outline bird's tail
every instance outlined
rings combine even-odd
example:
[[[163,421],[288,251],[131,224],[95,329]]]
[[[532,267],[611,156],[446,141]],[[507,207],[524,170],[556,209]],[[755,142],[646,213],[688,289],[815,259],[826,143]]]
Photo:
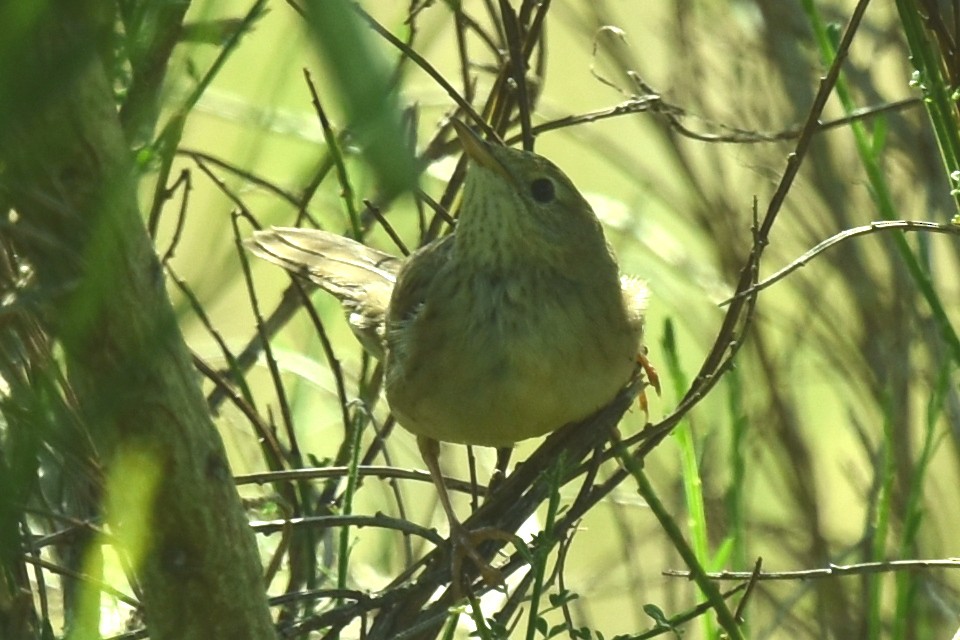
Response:
[[[355,331],[363,332],[368,339],[370,330],[381,332],[393,288],[402,262],[399,258],[366,246],[343,236],[325,231],[285,227],[273,227],[254,232],[253,236],[245,241],[245,245],[256,255],[310,281],[339,299],[348,313],[348,320]]]

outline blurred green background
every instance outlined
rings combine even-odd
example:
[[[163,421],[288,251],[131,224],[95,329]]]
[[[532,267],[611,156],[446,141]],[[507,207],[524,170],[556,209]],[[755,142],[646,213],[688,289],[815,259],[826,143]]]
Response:
[[[697,465],[704,517],[690,512],[677,437],[669,438],[645,460],[647,473],[680,525],[705,527],[709,556],[701,559],[708,569],[750,571],[759,556],[766,571],[800,570],[871,561],[955,556],[959,513],[957,367],[890,234],[874,234],[839,245],[760,295],[755,317],[733,369],[685,419]],[[850,2],[716,1],[581,2],[556,0],[546,16],[543,77],[532,77],[538,98],[533,123],[611,108],[640,92],[632,72],[678,109],[679,122],[692,131],[741,141],[694,140],[656,112],[636,113],[544,133],[534,147],[564,169],[594,205],[625,272],[649,280],[652,295],[648,329],[649,356],[664,380],[663,396],[650,396],[651,422],[673,410],[717,336],[724,309],[751,247],[754,198],[763,212],[777,185],[796,140],[745,142],[751,133],[781,133],[801,125],[826,67],[816,34],[835,38],[854,5]],[[298,195],[326,158],[325,141],[303,75],[309,69],[336,132],[350,120],[298,14],[283,3],[270,3],[189,115],[180,149],[207,153]],[[875,163],[894,217],[948,223],[957,210],[923,104],[916,102],[858,123],[871,148],[866,160],[849,124],[818,132],[772,232],[761,270],[762,279],[834,233],[888,216],[866,164]],[[959,626],[956,570],[935,570],[759,584],[746,611],[750,637],[945,637]],[[651,602],[671,616],[699,600],[693,583],[660,572],[685,567],[629,481],[583,521],[565,560],[566,587],[581,595],[570,606],[578,622],[611,637],[653,627],[643,606]],[[190,170],[193,179],[185,225],[170,268],[190,285],[228,345],[240,350],[254,330],[231,227],[232,200],[182,152],[173,171]],[[335,456],[343,436],[334,382],[309,319],[300,312],[274,340],[304,452],[321,460]],[[921,96],[895,6],[873,2],[842,70],[851,105],[861,109]],[[450,2],[415,3],[415,50],[462,91]],[[352,588],[378,590],[403,568],[399,537],[371,529],[354,529],[350,581]],[[957,238],[945,235],[909,235],[906,241],[929,275],[950,325],[958,318]],[[455,106],[428,75],[407,62],[399,78],[400,102],[414,114],[419,151]],[[294,225],[297,208],[235,172],[212,168],[261,224]],[[166,91],[168,106],[178,105],[219,51],[208,43],[179,46]],[[354,395],[362,355],[333,300],[321,294],[313,296]],[[238,411],[226,405],[218,419],[237,474],[262,471],[259,449]],[[351,227],[332,171],[309,201],[308,212],[326,228],[345,232]],[[209,363],[224,366],[220,351],[177,290],[171,288],[190,346]],[[409,3],[368,1],[362,7],[401,39],[410,36]],[[400,484],[414,523],[441,525],[431,487]],[[275,266],[253,263],[256,289],[264,309],[272,309],[290,279]],[[397,512],[386,484],[370,479],[360,488],[354,513]],[[374,198],[378,185],[363,158],[348,144],[343,149],[356,198]],[[383,211],[410,247],[417,245],[417,209],[406,195]],[[189,20],[238,18],[250,5],[232,1],[194,2]],[[390,465],[421,469],[413,437],[400,430],[389,438]],[[495,59],[471,40],[471,68],[479,97],[491,89]],[[428,166],[420,187],[438,200],[454,167],[452,156]],[[249,375],[262,414],[275,400],[263,365]],[[444,450],[445,469],[466,478],[465,448],[450,446]],[[176,207],[167,205],[156,242],[161,253],[174,236]],[[468,0],[462,10],[489,28],[489,2]],[[634,409],[619,427],[625,437],[642,429],[645,416]],[[823,115],[827,120],[848,116],[848,108],[833,94]],[[477,451],[479,475],[484,482],[493,466],[493,451]],[[678,368],[663,344],[668,321],[675,332]],[[372,36],[376,53],[393,62],[398,52]],[[714,634],[709,623],[693,623],[684,637]],[[397,251],[377,226],[367,241]],[[518,445],[514,460],[523,459],[538,443]]]

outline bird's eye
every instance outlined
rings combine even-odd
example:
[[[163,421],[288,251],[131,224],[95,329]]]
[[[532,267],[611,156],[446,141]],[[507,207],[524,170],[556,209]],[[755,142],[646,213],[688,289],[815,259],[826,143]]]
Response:
[[[542,204],[547,204],[553,201],[555,197],[555,184],[548,178],[542,177],[533,180],[530,184],[530,191],[534,200]]]

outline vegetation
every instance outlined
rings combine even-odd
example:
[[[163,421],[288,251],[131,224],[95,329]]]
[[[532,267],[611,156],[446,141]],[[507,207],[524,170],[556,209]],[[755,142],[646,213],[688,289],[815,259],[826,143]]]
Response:
[[[960,363],[957,205],[960,199],[958,15],[931,0],[645,3],[503,0],[352,4],[346,0],[100,3],[0,3],[0,619],[0,638],[209,638],[320,637],[645,638],[649,637],[944,638],[960,628],[960,581],[952,533],[960,526]],[[411,435],[396,426],[380,396],[380,368],[350,333],[336,302],[269,265],[252,262],[240,244],[252,229],[269,224],[315,226],[342,232],[399,255],[452,229],[464,165],[448,120],[488,123],[504,140],[548,155],[589,195],[625,270],[650,281],[649,359],[659,370],[663,395],[645,389],[645,410],[630,387],[587,422],[501,453],[446,446],[443,458],[465,524],[519,532],[525,545],[489,544],[483,550],[509,576],[505,593],[485,586],[468,564],[454,581],[440,510]]]

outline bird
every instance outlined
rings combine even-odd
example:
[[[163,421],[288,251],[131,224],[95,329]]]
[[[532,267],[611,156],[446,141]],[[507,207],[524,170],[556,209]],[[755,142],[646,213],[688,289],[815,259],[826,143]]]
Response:
[[[489,584],[499,580],[499,573],[478,557],[475,538],[461,524],[450,501],[439,464],[440,442],[505,448],[586,418],[608,404],[631,379],[640,364],[657,390],[656,373],[646,360],[643,342],[648,290],[645,281],[622,275],[596,214],[569,178],[554,163],[540,155],[483,139],[459,119],[451,123],[469,162],[454,231],[401,258],[329,231],[278,226],[254,232],[246,244],[253,253],[306,279],[339,299],[360,344],[383,363],[386,400],[399,425],[414,434],[450,525],[450,540],[459,553],[469,556]]]

